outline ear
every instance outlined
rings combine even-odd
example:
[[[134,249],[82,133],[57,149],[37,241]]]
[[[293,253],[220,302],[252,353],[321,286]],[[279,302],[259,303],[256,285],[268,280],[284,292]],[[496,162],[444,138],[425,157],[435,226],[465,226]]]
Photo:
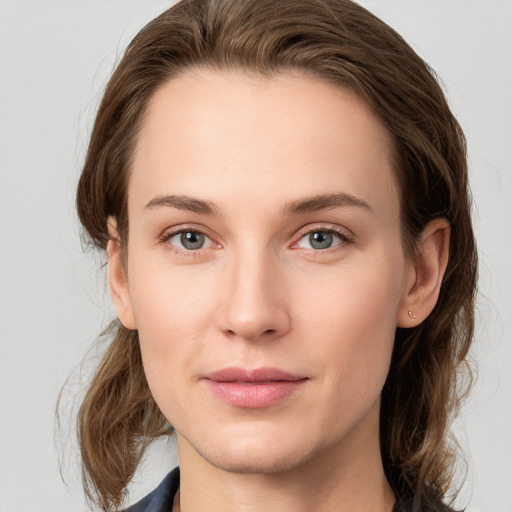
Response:
[[[131,330],[136,330],[136,324],[133,312],[129,291],[126,269],[121,257],[120,248],[120,242],[117,230],[117,223],[113,217],[109,217],[107,221],[109,233],[109,240],[107,244],[108,268],[108,279],[111,298],[119,318],[124,327]]]
[[[436,305],[449,256],[450,226],[447,220],[443,218],[438,218],[428,223],[422,234],[417,246],[415,257],[409,262],[410,268],[407,278],[403,301],[398,311],[397,322],[397,327],[413,327],[420,324],[429,315]]]

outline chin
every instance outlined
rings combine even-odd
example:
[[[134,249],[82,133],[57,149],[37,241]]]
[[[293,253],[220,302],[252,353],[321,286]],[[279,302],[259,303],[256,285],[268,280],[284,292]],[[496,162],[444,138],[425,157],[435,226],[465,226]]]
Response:
[[[215,467],[231,473],[244,474],[275,474],[289,472],[315,458],[315,445],[309,446],[302,435],[297,439],[292,435],[283,436],[281,432],[266,436],[261,435],[240,436],[235,437],[229,436],[223,436],[214,443],[210,442],[193,446],[197,453],[210,464]]]
[[[260,447],[256,453],[229,453],[217,454],[199,453],[203,458],[213,466],[225,471],[238,474],[276,474],[289,472],[305,463],[308,458],[296,453],[291,454],[277,453],[273,453]]]

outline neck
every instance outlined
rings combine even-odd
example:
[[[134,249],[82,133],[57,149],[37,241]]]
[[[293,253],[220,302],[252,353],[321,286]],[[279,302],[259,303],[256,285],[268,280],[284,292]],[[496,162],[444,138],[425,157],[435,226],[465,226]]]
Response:
[[[339,445],[332,447],[312,457],[299,466],[280,473],[254,474],[240,474],[226,471],[209,463],[179,434],[177,438],[181,477],[179,502],[181,512],[259,512],[263,510],[267,512],[327,512],[335,510],[339,512],[391,512],[395,501],[395,496],[385,476],[380,453],[378,433],[373,428],[366,437],[360,429],[355,429],[354,436],[348,435]]]

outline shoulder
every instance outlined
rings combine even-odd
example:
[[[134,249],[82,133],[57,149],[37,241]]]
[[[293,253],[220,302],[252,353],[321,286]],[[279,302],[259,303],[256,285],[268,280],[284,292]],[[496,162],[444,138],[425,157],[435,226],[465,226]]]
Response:
[[[133,505],[124,510],[123,512],[167,512],[173,509],[172,508],[174,497],[179,487],[179,467],[175,467],[164,479],[152,492]]]

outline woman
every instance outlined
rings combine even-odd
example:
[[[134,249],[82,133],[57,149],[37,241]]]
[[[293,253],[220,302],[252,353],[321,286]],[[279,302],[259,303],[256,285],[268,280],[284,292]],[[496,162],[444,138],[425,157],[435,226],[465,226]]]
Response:
[[[448,511],[443,501],[451,482],[454,455],[446,430],[463,394],[456,381],[472,339],[477,256],[470,218],[464,136],[429,68],[392,29],[350,0],[183,0],[147,25],[133,40],[108,85],[96,119],[77,195],[79,218],[95,244],[108,254],[110,291],[119,319],[111,326],[113,338],[80,409],[79,428],[86,493],[106,511],[120,508],[126,488],[150,441],[175,430],[180,467],[131,511],[299,510]]]

